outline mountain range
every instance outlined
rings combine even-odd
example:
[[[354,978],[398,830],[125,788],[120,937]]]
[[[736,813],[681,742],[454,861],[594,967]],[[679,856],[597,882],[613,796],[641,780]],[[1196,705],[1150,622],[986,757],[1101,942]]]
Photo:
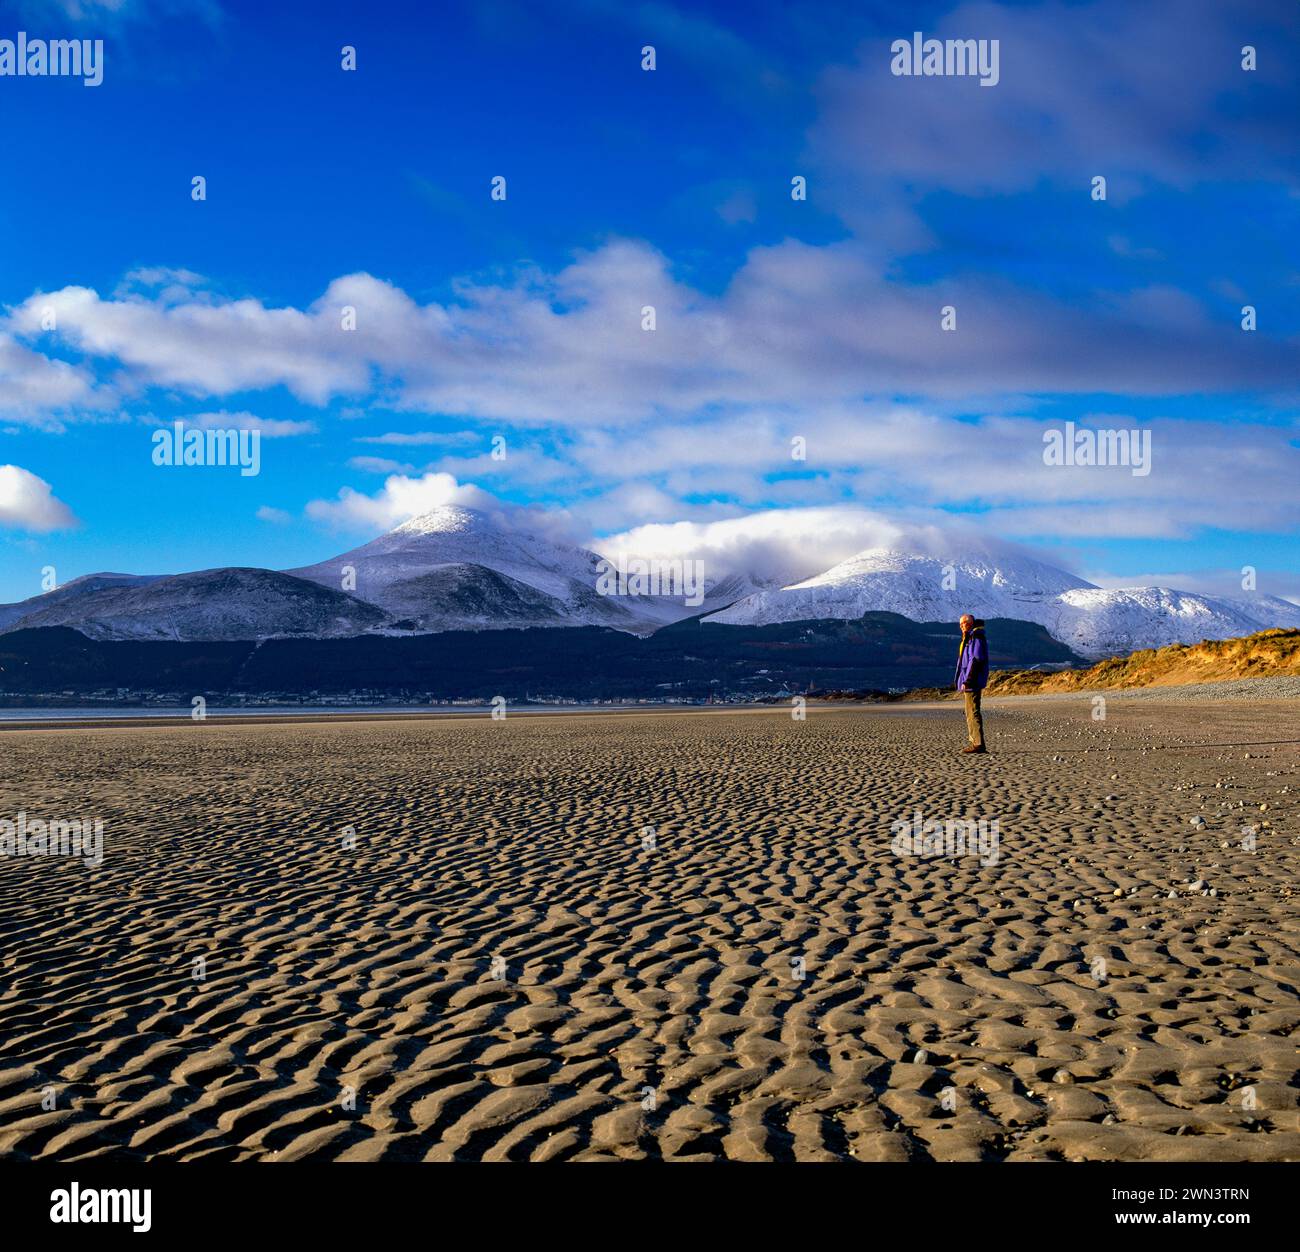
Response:
[[[1245,635],[1268,627],[1300,627],[1300,606],[1272,596],[1219,597],[1161,587],[1101,588],[1034,558],[1008,553],[945,556],[893,548],[872,548],[805,580],[778,587],[742,570],[703,583],[703,601],[692,606],[671,595],[603,596],[597,586],[603,558],[592,551],[518,529],[508,518],[450,504],[416,516],[370,542],[315,565],[280,572],[255,568],[226,568],[172,575],[92,574],[17,604],[0,606],[0,633],[67,626],[89,639],[105,641],[240,641],[426,635],[444,632],[602,627],[642,637],[694,616],[706,626],[762,627],[804,621],[849,621],[871,613],[896,614],[916,622],[950,622],[961,613],[1033,623],[1078,656],[1091,659],[1144,648]]]
[[[1270,627],[1300,627],[1300,606],[1276,597],[1227,598],[1160,587],[1101,588],[1047,564],[1026,557],[950,559],[873,547],[808,580],[753,595],[706,619],[714,623],[752,626],[804,620],[855,619],[874,611],[894,612],[914,620],[951,620],[964,611],[981,618],[1008,618],[1035,623],[1081,656],[1095,659],[1141,649],[1241,636]]]

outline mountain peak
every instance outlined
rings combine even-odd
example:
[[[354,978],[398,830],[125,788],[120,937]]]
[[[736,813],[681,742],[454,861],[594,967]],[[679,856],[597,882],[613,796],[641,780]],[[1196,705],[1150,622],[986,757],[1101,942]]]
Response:
[[[451,503],[438,506],[410,518],[387,532],[391,535],[418,536],[436,534],[465,534],[476,531],[481,533],[495,529],[490,518],[479,510]]]
[[[318,564],[289,572],[325,586],[339,587],[345,571],[350,571],[349,588],[356,597],[387,611],[392,617],[426,631],[537,626],[602,625],[634,630],[644,625],[624,601],[596,594],[597,555],[523,528],[524,516],[446,503],[415,516],[364,545]]]
[[[995,588],[1027,594],[1060,593],[1069,590],[1093,588],[1091,584],[1061,569],[1029,556],[1012,552],[972,550],[968,544],[960,553],[931,553],[918,548],[898,546],[877,546],[866,549],[813,577],[792,586],[800,588],[837,585],[877,575],[907,576],[915,580],[942,584],[945,577],[955,584],[953,591]]]

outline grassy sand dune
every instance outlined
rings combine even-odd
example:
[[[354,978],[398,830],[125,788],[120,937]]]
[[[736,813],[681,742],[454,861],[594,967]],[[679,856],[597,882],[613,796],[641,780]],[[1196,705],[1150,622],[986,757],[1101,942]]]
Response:
[[[946,710],[813,708],[804,723],[778,712],[99,729],[7,733],[0,815],[103,817],[106,858],[97,870],[54,857],[0,858],[0,1155],[20,1158],[349,1159],[1300,1159],[1294,1030],[1300,1021],[1300,925],[1296,911],[1299,710],[1293,702],[1114,709],[1105,723],[1051,702],[990,711],[991,757],[960,757],[961,715]],[[919,809],[925,817],[998,820],[998,863],[896,854],[890,826]],[[1258,828],[1254,854],[1239,846],[1244,824]]]
[[[991,674],[988,695],[1006,695],[1060,692],[1096,689],[1183,685],[1266,677],[1300,676],[1300,630],[1276,628],[1239,638],[1203,641],[1194,645],[1173,645],[1106,659],[1086,669],[1055,672],[1004,670]]]

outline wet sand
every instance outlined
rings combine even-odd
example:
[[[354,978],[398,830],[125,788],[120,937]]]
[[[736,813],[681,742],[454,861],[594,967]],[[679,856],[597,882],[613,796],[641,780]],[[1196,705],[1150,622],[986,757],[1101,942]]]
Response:
[[[10,1159],[212,1159],[1179,1160],[1300,1159],[1296,1040],[1300,977],[1300,702],[1110,703],[1105,722],[1092,722],[1088,700],[990,703],[991,756],[963,758],[960,708],[811,708],[802,723],[783,711],[676,713],[59,728],[5,732],[0,818],[102,818],[106,856],[98,869],[56,856],[0,857],[0,1156]],[[897,853],[891,822],[922,817],[998,821],[998,861]],[[1256,828],[1255,852],[1240,847],[1245,825]]]

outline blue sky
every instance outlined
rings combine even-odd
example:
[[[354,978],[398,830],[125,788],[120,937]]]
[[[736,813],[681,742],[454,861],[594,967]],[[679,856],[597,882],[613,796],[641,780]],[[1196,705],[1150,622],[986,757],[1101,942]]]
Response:
[[[677,541],[744,545],[745,519],[780,507],[813,570],[893,527],[979,527],[1111,584],[1155,580],[1230,593],[1249,564],[1263,590],[1299,598],[1300,349],[1300,12],[1293,3],[815,4],[504,3],[263,5],[225,0],[30,0],[0,6],[0,37],[104,38],[104,83],[0,76],[10,149],[0,168],[0,441],[0,584],[4,600],[37,594],[45,565],[62,581],[100,569],[162,573],[236,563],[292,568],[371,537],[413,510],[450,500],[524,507],[520,516],[591,543],[678,522]],[[152,464],[152,431],[171,420],[264,428],[260,475]],[[1041,432],[1066,421],[1152,432],[1152,473],[1043,466]],[[1000,83],[890,75],[890,42],[912,34],[1000,39]],[[944,305],[957,308],[957,330],[939,330]],[[1241,330],[1242,306],[1257,308],[1258,330]],[[1257,48],[1258,69],[1241,69],[1242,46]],[[356,71],[341,70],[343,45],[357,48]],[[507,178],[506,201],[489,198],[495,175]],[[1108,178],[1104,203],[1089,195],[1096,174]],[[807,460],[790,460],[793,437],[807,440]],[[792,177],[807,178],[807,199],[791,199]],[[207,179],[207,200],[191,199],[193,176]]]

